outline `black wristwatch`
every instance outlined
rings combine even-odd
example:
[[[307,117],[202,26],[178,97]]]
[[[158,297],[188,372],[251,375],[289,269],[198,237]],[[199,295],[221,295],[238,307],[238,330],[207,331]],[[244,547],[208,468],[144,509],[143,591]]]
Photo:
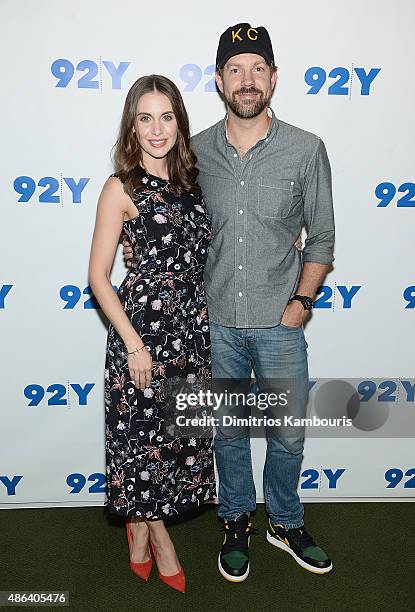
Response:
[[[289,302],[296,300],[300,301],[303,306],[304,309],[309,311],[312,309],[313,305],[313,299],[310,297],[296,294],[291,298],[290,298]]]

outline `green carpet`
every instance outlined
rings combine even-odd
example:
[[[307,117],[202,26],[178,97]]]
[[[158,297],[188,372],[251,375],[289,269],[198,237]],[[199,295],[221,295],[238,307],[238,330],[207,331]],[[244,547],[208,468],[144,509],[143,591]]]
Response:
[[[70,592],[70,609],[78,611],[139,611],[226,610],[244,612],[248,610],[311,611],[399,610],[414,610],[413,579],[415,569],[414,540],[414,505],[409,503],[334,503],[330,504],[305,504],[306,526],[318,543],[328,551],[333,561],[334,569],[330,574],[319,576],[303,570],[291,556],[273,547],[265,541],[266,519],[263,504],[259,505],[253,523],[259,532],[251,537],[251,574],[244,583],[235,584],[225,581],[217,571],[217,555],[223,536],[214,506],[208,506],[170,527],[170,532],[187,578],[187,593],[183,594],[174,591],[159,581],[154,565],[149,582],[145,584],[129,570],[127,546],[123,523],[102,508],[65,508],[0,510],[1,545],[0,554],[0,590],[65,590]],[[39,610],[31,606],[24,609]]]

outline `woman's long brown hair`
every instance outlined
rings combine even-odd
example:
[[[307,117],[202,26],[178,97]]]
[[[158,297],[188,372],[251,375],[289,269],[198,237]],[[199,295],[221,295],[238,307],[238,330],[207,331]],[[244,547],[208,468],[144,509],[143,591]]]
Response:
[[[199,188],[196,182],[198,171],[196,167],[197,158],[190,148],[190,136],[188,115],[181,95],[175,84],[166,77],[158,75],[150,75],[139,78],[132,86],[127,95],[122,116],[118,137],[115,145],[113,158],[116,174],[124,185],[124,190],[132,197],[135,190],[145,188],[142,179],[145,174],[142,164],[142,151],[133,129],[138,102],[142,95],[152,92],[157,91],[167,96],[171,103],[178,127],[177,141],[167,155],[167,165],[169,181],[175,192],[179,194],[197,192]]]

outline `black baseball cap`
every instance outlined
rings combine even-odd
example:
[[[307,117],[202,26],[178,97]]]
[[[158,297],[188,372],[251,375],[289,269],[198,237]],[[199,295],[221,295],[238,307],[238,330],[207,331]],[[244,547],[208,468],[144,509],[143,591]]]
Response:
[[[274,64],[274,56],[270,38],[266,28],[262,26],[254,27],[247,23],[242,23],[229,27],[220,37],[217,53],[216,62],[216,69],[224,68],[223,67],[229,59],[235,55],[243,53],[255,53],[260,55],[265,59],[268,64]]]

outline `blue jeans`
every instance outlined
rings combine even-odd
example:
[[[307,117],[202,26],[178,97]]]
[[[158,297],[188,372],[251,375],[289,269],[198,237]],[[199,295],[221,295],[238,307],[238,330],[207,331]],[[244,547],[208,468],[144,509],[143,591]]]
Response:
[[[294,380],[297,389],[296,400],[289,410],[300,418],[305,418],[308,395],[308,375],[307,348],[303,328],[290,328],[283,325],[267,328],[235,328],[222,326],[211,321],[210,326],[212,358],[212,374],[214,379],[249,379],[253,367],[260,393],[264,388],[265,380],[287,378]],[[263,473],[263,486],[267,513],[274,523],[279,523],[288,528],[302,527],[304,511],[297,492],[304,446],[304,427],[295,435],[277,437],[266,433],[267,445],[266,458]],[[256,507],[256,494],[252,470],[251,449],[249,433],[232,437],[225,435],[218,428],[214,440],[216,463],[219,476],[219,517],[231,520],[244,513],[251,513]]]

